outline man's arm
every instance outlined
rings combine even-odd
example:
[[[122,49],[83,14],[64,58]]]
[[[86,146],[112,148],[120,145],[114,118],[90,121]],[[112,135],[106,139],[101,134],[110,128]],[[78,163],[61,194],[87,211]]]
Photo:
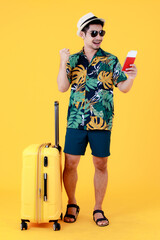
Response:
[[[119,90],[125,93],[127,93],[131,88],[133,84],[133,82],[137,74],[137,69],[135,65],[136,64],[133,64],[129,65],[133,67],[126,69],[127,71],[125,72],[128,76],[127,80],[119,82],[117,86],[118,86]]]
[[[58,75],[57,79],[58,87],[59,91],[64,92],[65,92],[69,89],[70,85],[70,83],[68,79],[66,69],[66,65],[69,59],[69,55],[70,55],[69,49],[63,48],[65,49],[60,50],[60,66]]]

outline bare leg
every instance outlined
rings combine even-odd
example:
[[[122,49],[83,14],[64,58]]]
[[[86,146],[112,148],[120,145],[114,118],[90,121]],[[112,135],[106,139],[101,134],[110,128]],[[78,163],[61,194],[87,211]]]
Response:
[[[65,153],[65,167],[63,173],[63,177],[64,185],[68,198],[68,204],[76,204],[77,202],[76,203],[75,193],[76,189],[76,185],[78,178],[77,171],[77,167],[79,163],[81,155],[73,155]],[[68,210],[68,214],[71,214],[76,216],[76,209],[74,208],[69,208]],[[65,221],[72,222],[75,220],[72,218],[67,218],[66,216]]]
[[[108,180],[107,163],[108,157],[106,157],[102,158],[93,156],[93,161],[95,168],[94,182],[95,192],[95,205],[94,210],[102,210],[102,204],[105,196]],[[94,216],[96,221],[99,218],[103,218],[103,215],[100,213],[96,213]],[[106,220],[105,220],[98,222],[98,225],[105,225],[109,222]]]

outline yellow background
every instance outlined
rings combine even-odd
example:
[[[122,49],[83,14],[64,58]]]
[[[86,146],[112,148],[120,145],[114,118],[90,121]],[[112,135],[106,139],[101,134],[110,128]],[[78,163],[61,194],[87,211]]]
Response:
[[[159,221],[160,209],[160,146],[159,142],[160,130],[160,109],[159,105],[160,87],[159,66],[160,46],[160,21],[159,17],[160,1],[156,0],[115,1],[101,0],[62,1],[54,0],[0,0],[0,118],[1,122],[0,127],[0,219],[0,235],[5,239],[45,239],[54,239],[94,239],[100,238],[115,239],[152,239],[156,240],[160,239]],[[70,90],[65,93],[58,92],[57,81],[57,76],[59,68],[59,50],[63,48],[69,48],[71,54],[78,52],[83,46],[83,41],[76,35],[78,18],[91,11],[97,16],[106,19],[105,29],[106,35],[101,46],[104,50],[110,52],[118,57],[122,65],[129,50],[138,50],[136,62],[138,73],[131,90],[128,94],[121,93],[118,89],[114,88],[115,115],[111,141],[111,155],[108,162],[109,180],[106,197],[104,201],[103,208],[111,223],[107,228],[98,228],[92,220],[92,214],[94,203],[93,175],[94,171],[90,149],[88,144],[85,156],[81,157],[81,161],[78,169],[79,177],[76,194],[78,203],[81,209],[78,221],[72,225],[61,222],[63,229],[59,232],[52,232],[52,225],[33,226],[27,231],[20,232],[20,192],[21,182],[22,150],[32,143],[54,142],[54,101],[58,100],[60,104],[60,146],[64,147],[67,111],[69,102]],[[63,213],[68,199],[63,188]]]

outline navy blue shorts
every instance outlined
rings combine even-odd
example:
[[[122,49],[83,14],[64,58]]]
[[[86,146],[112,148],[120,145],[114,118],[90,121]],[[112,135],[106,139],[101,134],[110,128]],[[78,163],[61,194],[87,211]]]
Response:
[[[64,152],[69,154],[76,155],[84,155],[88,142],[90,143],[90,147],[92,152],[92,155],[99,157],[108,157],[110,154],[110,139],[111,131],[107,130],[83,130],[71,128],[67,128],[65,139],[65,141]]]

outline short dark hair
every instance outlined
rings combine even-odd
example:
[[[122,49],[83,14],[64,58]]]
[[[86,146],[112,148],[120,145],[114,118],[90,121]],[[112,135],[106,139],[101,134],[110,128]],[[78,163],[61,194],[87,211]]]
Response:
[[[83,31],[86,35],[86,33],[88,30],[90,25],[96,24],[100,24],[103,28],[104,24],[105,23],[101,21],[101,20],[94,20],[90,22],[80,31]]]

